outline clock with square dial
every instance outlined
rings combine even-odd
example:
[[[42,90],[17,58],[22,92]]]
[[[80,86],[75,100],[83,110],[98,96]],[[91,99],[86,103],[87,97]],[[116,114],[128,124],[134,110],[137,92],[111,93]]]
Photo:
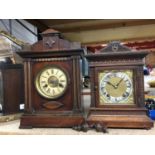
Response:
[[[113,70],[109,72],[110,71],[106,70],[104,71],[99,73],[99,93],[100,105],[107,104],[117,104],[115,105],[122,104],[132,104],[134,103],[133,86],[133,72],[130,70]]]
[[[86,57],[88,61],[89,65],[90,82],[91,92],[91,105],[87,121],[90,126],[94,126],[94,123],[97,127],[99,123],[101,127],[123,128],[151,128],[153,125],[152,121],[147,117],[147,109],[145,108],[144,97],[144,86],[143,69],[144,57],[149,53],[146,51],[133,51],[119,42],[115,41],[110,43],[104,48],[100,50],[100,53],[94,54],[88,54]]]

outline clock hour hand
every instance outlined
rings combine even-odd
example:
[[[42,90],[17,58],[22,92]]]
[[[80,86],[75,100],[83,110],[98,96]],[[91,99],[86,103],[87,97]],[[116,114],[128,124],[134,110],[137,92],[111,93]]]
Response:
[[[107,84],[108,84],[115,88],[115,85],[114,85],[108,81]]]

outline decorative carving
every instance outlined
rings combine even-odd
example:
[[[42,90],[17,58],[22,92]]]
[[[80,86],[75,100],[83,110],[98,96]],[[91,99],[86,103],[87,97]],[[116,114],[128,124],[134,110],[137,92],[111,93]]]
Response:
[[[76,126],[73,127],[74,130],[86,132],[89,130],[94,129],[98,132],[108,133],[107,128],[103,123],[95,123],[90,125],[87,123],[86,123]]]
[[[128,59],[120,60],[122,59],[114,60],[108,60],[98,61],[94,61],[90,63],[90,66],[96,65],[97,66],[103,66],[101,65],[108,66],[113,66],[117,64],[118,65],[122,66],[126,64],[127,63],[129,64],[127,65],[134,64],[136,65],[139,64],[141,65],[142,64],[141,59],[137,59],[139,58],[135,59],[131,60],[133,59]]]
[[[51,110],[57,109],[63,106],[63,104],[59,102],[53,101],[49,101],[51,102],[44,103],[43,106],[44,107]]]
[[[48,48],[52,48],[53,46],[54,43],[55,45],[55,41],[53,40],[49,40],[45,42],[45,44]]]
[[[119,52],[123,51],[124,52],[128,52],[132,50],[126,46],[122,45],[119,41],[113,41],[111,42],[104,48],[100,50],[101,54],[103,52]]]
[[[52,61],[66,61],[71,59],[69,58],[64,57],[60,58],[43,58],[33,59],[31,60],[35,62],[39,62]]]
[[[130,62],[128,63],[132,62],[130,63],[137,62],[141,62],[141,59],[131,59],[133,60],[129,59],[122,59],[124,60],[119,59],[117,60],[104,60],[106,61],[102,60],[101,62],[106,64],[113,63],[119,63],[119,62],[123,63]],[[99,61],[95,61],[92,63],[99,63]]]
[[[66,50],[77,49],[81,48],[81,44],[78,42],[71,42],[65,39],[60,32],[53,29],[49,29],[47,30],[42,33],[41,33],[43,40],[41,40],[35,43],[31,46],[32,51],[38,52],[39,51],[47,51],[49,50],[55,52],[61,50]]]

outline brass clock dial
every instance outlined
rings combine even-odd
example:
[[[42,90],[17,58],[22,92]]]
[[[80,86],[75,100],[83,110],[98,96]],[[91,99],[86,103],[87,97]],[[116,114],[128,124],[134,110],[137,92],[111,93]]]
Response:
[[[61,69],[54,66],[50,66],[46,67],[37,74],[35,81],[35,85],[37,90],[40,95],[46,98],[50,99],[54,99],[60,97],[65,91],[67,87],[68,83],[67,76],[65,72]]]
[[[129,70],[114,70],[110,71],[106,70],[107,71],[101,72],[99,74],[99,92],[100,102],[101,106],[103,104],[133,104],[134,97],[133,92],[133,71]]]

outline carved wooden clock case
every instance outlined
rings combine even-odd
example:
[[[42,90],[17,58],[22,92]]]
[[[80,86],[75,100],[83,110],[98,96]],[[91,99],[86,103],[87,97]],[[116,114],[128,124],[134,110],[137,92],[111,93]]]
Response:
[[[17,53],[24,58],[25,85],[25,114],[21,117],[20,128],[45,127],[72,127],[83,123],[84,119],[83,114],[83,109],[81,95],[81,85],[82,87],[80,61],[83,54],[83,49],[80,48],[79,44],[73,43],[63,39],[60,33],[51,29],[49,29],[43,33],[42,32],[43,40],[33,45],[31,51]]]
[[[90,72],[91,90],[91,105],[90,110],[87,121],[89,125],[100,123],[99,124],[104,127],[125,128],[150,128],[153,126],[153,122],[147,117],[144,102],[144,90],[143,67],[143,59],[148,53],[144,51],[132,51],[127,47],[122,45],[118,42],[111,42],[108,46],[101,50],[101,53],[97,54],[89,54],[86,56],[89,63]]]

